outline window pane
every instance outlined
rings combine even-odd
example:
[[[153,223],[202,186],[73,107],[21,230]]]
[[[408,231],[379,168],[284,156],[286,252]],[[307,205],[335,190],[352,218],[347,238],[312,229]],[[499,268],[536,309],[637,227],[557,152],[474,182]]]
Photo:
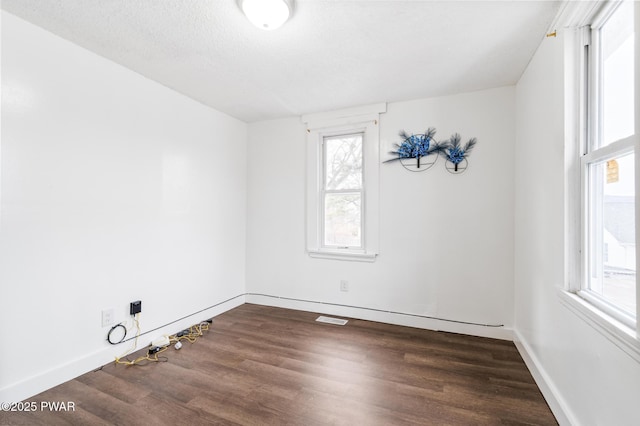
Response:
[[[589,289],[607,301],[635,317],[636,296],[635,213],[635,179],[634,154],[630,153],[625,155],[594,164],[589,166],[590,190],[590,224],[589,241],[590,249],[589,276]]]
[[[326,246],[353,247],[362,247],[361,234],[361,193],[331,193],[325,195],[324,210],[324,238]]]
[[[324,139],[325,151],[325,189],[330,190],[359,189],[362,187],[362,142],[363,138],[362,134],[356,134],[354,135],[345,135],[334,137],[327,137]]]
[[[604,25],[601,30],[602,76],[602,142],[601,147],[634,134],[634,23],[633,2],[627,1],[620,5]]]

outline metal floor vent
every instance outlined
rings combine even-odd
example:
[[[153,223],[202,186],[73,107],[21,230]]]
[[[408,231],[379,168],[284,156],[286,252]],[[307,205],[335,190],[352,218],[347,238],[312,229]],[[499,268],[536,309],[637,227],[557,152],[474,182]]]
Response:
[[[321,322],[326,323],[337,325],[346,325],[348,321],[343,319],[328,317],[323,316],[319,316],[316,320],[317,322]]]

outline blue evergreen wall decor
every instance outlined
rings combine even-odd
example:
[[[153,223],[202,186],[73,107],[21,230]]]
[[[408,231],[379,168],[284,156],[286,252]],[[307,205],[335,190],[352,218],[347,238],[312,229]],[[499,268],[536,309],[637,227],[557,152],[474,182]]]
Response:
[[[477,143],[477,138],[472,138],[466,143],[464,147],[461,147],[461,138],[459,134],[455,133],[450,139],[443,144],[443,154],[447,160],[445,167],[452,173],[462,173],[467,167],[468,162],[466,158]]]
[[[461,146],[461,136],[457,133],[453,134],[450,139],[440,142],[434,141],[434,136],[436,132],[435,128],[430,128],[423,134],[407,134],[404,130],[399,133],[403,140],[400,144],[395,144],[396,150],[389,153],[398,156],[383,162],[399,161],[408,170],[417,172],[427,170],[435,164],[439,155],[444,156],[446,160],[445,167],[449,172],[456,174],[462,173],[466,170],[468,163],[467,158],[477,142],[477,138],[472,138],[463,146]]]
[[[384,162],[399,161],[407,170],[414,171],[423,171],[428,169],[434,165],[438,157],[438,153],[442,152],[442,146],[432,138],[436,132],[435,128],[430,128],[423,134],[414,134],[410,135],[403,131],[398,134],[404,139],[400,144],[395,144],[397,150],[389,152],[398,156]]]

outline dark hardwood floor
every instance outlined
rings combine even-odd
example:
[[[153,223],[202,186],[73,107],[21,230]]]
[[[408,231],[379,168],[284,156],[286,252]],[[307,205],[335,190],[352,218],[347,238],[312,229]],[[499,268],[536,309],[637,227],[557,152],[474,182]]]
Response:
[[[0,413],[0,424],[19,425],[115,424],[122,425],[284,424],[293,425],[553,425],[557,423],[512,342],[403,327],[351,319],[345,327],[314,322],[319,314],[246,304],[215,318],[210,330],[194,344],[185,343],[181,350],[170,349],[164,353],[169,361],[141,366],[108,365],[30,398],[31,402],[72,401],[76,411],[60,412],[40,411],[23,413],[5,412]]]

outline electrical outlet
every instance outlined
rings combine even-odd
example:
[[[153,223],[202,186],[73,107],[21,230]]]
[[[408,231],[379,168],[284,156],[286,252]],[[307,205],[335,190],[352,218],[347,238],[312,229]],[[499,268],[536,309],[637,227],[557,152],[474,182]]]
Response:
[[[341,280],[340,283],[340,291],[344,292],[348,292],[349,290],[349,284],[347,280]]]
[[[115,322],[115,317],[114,310],[113,308],[109,308],[102,311],[102,327],[112,326]]]
[[[134,315],[141,312],[141,301],[138,300],[130,303],[130,315]]]

